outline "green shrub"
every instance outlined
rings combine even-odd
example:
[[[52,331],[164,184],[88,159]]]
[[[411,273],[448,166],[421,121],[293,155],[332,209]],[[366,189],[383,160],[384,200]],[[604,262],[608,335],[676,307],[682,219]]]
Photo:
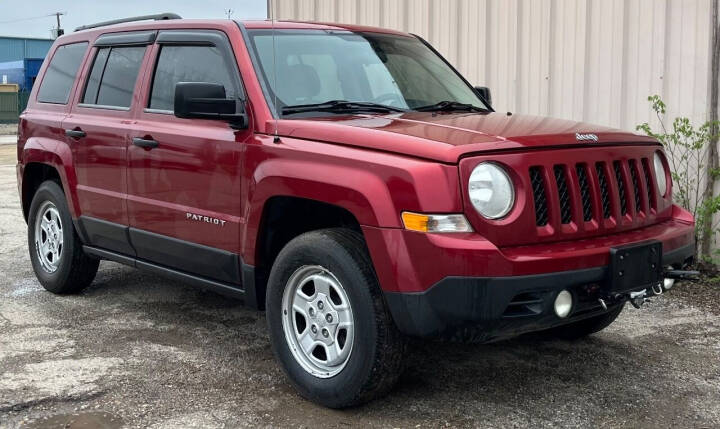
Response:
[[[703,249],[703,241],[713,240],[720,225],[714,219],[720,210],[720,196],[715,196],[711,189],[706,188],[708,181],[712,182],[720,176],[720,169],[717,162],[709,158],[715,151],[711,151],[711,145],[717,144],[719,121],[708,121],[695,128],[687,117],[678,117],[673,121],[671,130],[667,128],[663,116],[666,112],[666,105],[658,95],[647,97],[658,119],[661,129],[656,133],[647,122],[635,127],[649,136],[656,138],[665,148],[673,182],[673,201],[692,213],[696,221],[696,235],[698,250]],[[708,263],[712,257],[708,251],[701,255]],[[714,254],[719,254],[717,249]],[[704,248],[709,249],[711,245]]]

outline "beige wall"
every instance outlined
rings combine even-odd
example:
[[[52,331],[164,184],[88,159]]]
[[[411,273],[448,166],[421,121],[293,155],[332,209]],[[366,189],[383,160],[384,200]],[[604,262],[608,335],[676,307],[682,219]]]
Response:
[[[708,113],[711,0],[273,0],[277,18],[362,24],[393,28],[421,35],[431,43],[473,83],[491,87],[496,109],[581,120],[632,130],[636,124],[654,119],[646,99],[649,94],[660,94],[669,106],[669,118],[679,115],[690,117],[694,122],[706,121]]]

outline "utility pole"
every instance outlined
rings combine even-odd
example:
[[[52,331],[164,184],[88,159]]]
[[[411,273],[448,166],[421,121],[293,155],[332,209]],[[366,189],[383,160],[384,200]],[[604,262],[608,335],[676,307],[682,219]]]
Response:
[[[714,196],[714,190],[716,178],[712,171],[718,168],[720,163],[718,159],[718,148],[720,128],[718,126],[720,103],[720,12],[720,0],[712,0],[710,43],[711,47],[711,63],[709,89],[709,116],[708,120],[714,124],[709,131],[712,137],[708,148],[708,162],[706,178],[706,186],[703,200],[707,201]],[[711,241],[714,237],[714,232],[712,229],[713,219],[708,219],[708,225],[703,225],[701,254],[706,257],[710,257],[711,247]]]
[[[66,14],[63,12],[56,12],[52,15],[55,15],[56,17],[57,26],[55,30],[51,31],[55,37],[56,38],[61,36],[64,34],[64,30],[61,27],[60,17]]]
[[[234,12],[234,10],[232,9],[226,9],[225,12],[228,19],[231,19]]]

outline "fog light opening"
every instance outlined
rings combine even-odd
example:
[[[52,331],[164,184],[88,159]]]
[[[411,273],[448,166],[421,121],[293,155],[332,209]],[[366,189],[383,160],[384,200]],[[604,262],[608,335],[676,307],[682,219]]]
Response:
[[[667,291],[673,287],[675,282],[675,279],[669,278],[665,278],[663,282],[663,289]]]
[[[572,309],[573,303],[573,297],[571,293],[566,290],[562,290],[557,296],[554,303],[554,310],[557,316],[563,318],[567,317],[570,313]]]

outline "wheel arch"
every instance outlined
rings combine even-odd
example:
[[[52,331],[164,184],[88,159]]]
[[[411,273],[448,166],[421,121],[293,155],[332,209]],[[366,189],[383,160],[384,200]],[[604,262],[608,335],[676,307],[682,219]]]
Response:
[[[304,233],[316,230],[335,227],[346,228],[362,234],[360,223],[354,214],[342,206],[318,200],[302,197],[287,195],[275,195],[265,200],[262,207],[261,216],[257,223],[257,233],[248,253],[253,256],[243,260],[251,263],[254,268],[254,301],[251,305],[264,308],[266,286],[272,266],[282,248],[294,238]]]
[[[32,200],[35,194],[43,182],[50,180],[55,182],[64,189],[61,178],[56,168],[49,164],[34,162],[25,165],[23,173],[21,196],[21,201],[24,219],[27,221],[29,216],[29,211]]]
[[[70,149],[65,143],[45,138],[29,138],[23,147],[21,155],[22,171],[20,193],[23,215],[27,221],[28,211],[34,195],[41,184],[47,180],[55,180],[64,191],[72,218],[76,218],[79,209],[76,204],[77,200],[74,193],[76,178],[72,162],[72,154]]]

